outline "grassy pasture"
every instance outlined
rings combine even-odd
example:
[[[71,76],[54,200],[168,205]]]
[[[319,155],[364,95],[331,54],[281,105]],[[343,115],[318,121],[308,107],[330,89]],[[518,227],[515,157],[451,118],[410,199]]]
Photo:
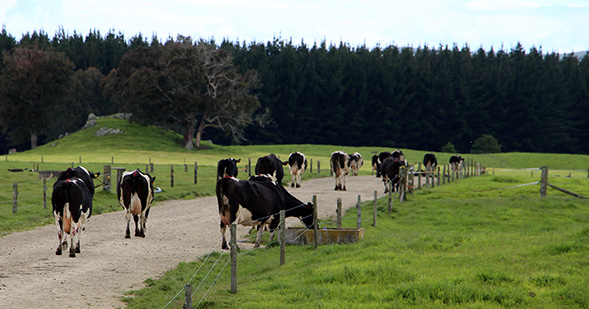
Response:
[[[432,189],[418,191],[402,205],[395,204],[393,214],[379,213],[377,227],[370,227],[370,221],[365,221],[366,237],[360,243],[343,246],[322,246],[316,252],[308,247],[288,246],[286,264],[280,268],[277,247],[241,253],[239,259],[238,294],[230,294],[227,268],[201,303],[211,307],[390,307],[413,306],[436,307],[442,306],[489,307],[589,307],[589,270],[589,214],[587,200],[570,197],[549,188],[547,198],[539,198],[538,185],[509,189],[505,188],[539,180],[540,172],[536,168],[545,165],[550,167],[549,183],[589,197],[588,155],[506,153],[505,154],[463,155],[487,166],[488,175],[459,181]],[[181,135],[153,127],[141,127],[122,120],[104,118],[98,120],[98,126],[80,131],[31,151],[0,157],[0,235],[53,223],[50,199],[52,180],[47,181],[47,210],[42,207],[42,182],[35,172],[12,173],[8,169],[25,169],[60,170],[80,164],[95,172],[101,172],[105,164],[129,169],[142,168],[151,160],[155,165],[156,185],[164,190],[156,196],[156,202],[169,199],[185,199],[214,194],[216,161],[229,157],[242,158],[241,169],[250,157],[253,165],[258,157],[274,152],[285,159],[291,151],[301,151],[314,161],[313,173],[306,172],[302,178],[329,177],[328,158],[332,151],[360,152],[366,160],[360,174],[369,175],[371,154],[392,148],[383,147],[345,147],[326,145],[276,145],[220,146],[205,143],[206,149],[191,152],[181,148]],[[161,308],[179,292],[203,261],[181,264],[161,278],[146,280],[148,288],[129,292],[129,308]],[[120,210],[114,190],[109,194],[98,187],[94,202],[94,214]],[[124,134],[99,137],[94,134],[101,127],[121,128]],[[402,149],[410,163],[420,162],[425,151]],[[19,183],[18,214],[12,214],[12,183]],[[193,162],[198,161],[198,185],[193,184]],[[364,204],[364,218],[371,218],[372,202]],[[447,162],[450,154],[436,153],[440,164]],[[343,226],[355,226],[355,217],[349,214]],[[220,254],[215,252],[202,268],[211,266]],[[201,287],[194,295],[195,305],[203,295],[205,288]],[[175,186],[170,186],[170,165],[174,165]],[[183,294],[171,306],[178,309],[183,302]],[[199,283],[204,275],[201,271],[192,281]],[[217,266],[225,264],[227,256],[222,255]],[[321,174],[316,173],[317,161],[321,161]],[[218,267],[212,271],[212,278],[220,271]],[[184,172],[184,162],[188,165],[188,172]],[[246,178],[243,170],[238,178]],[[284,182],[291,182],[287,175]]]
[[[496,174],[461,180],[432,189],[418,191],[402,204],[395,200],[392,214],[382,211],[378,216],[377,228],[372,226],[372,201],[363,203],[365,238],[357,244],[320,246],[316,252],[309,246],[287,246],[286,264],[280,267],[278,247],[241,252],[238,258],[238,293],[230,293],[229,267],[221,272],[228,259],[227,254],[214,253],[209,259],[182,264],[159,279],[147,279],[147,288],[128,293],[129,308],[159,308],[168,303],[184,286],[199,267],[203,266],[192,279],[193,289],[203,282],[193,295],[193,304],[212,308],[235,307],[243,308],[276,307],[378,308],[385,307],[484,307],[585,308],[589,307],[589,200],[574,198],[549,189],[547,198],[538,197],[539,184],[507,189],[513,186],[530,182],[531,174],[512,171],[496,171]],[[554,177],[562,186],[589,197],[589,179],[585,177],[575,178]],[[346,215],[342,226],[356,227],[355,209]],[[171,308],[180,308],[184,301],[184,293],[171,303]],[[379,204],[383,211],[387,202],[382,198]],[[206,292],[219,272],[218,281]],[[212,267],[211,275],[204,277]]]

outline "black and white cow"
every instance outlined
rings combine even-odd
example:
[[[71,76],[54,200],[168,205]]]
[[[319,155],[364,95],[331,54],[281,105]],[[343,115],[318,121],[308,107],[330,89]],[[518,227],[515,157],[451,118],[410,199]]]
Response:
[[[372,171],[375,172],[376,172],[379,164],[378,159],[378,154],[377,156],[376,154],[372,156]]]
[[[345,152],[341,151],[336,151],[331,154],[330,160],[330,164],[333,174],[335,178],[335,190],[346,191],[346,176],[349,172],[349,167],[348,160],[349,162],[349,157]]]
[[[426,170],[426,172],[434,172],[437,165],[437,159],[434,153],[426,153],[424,156],[423,163]]]
[[[398,188],[398,185],[400,181],[400,168],[406,164],[398,158],[393,158],[392,156],[387,158],[383,161],[381,165],[381,169],[382,177],[385,188],[384,193],[388,193],[391,186],[392,192],[396,192]]]
[[[117,196],[121,205],[125,210],[125,217],[127,224],[125,238],[130,238],[130,229],[129,227],[131,216],[135,219],[135,237],[145,237],[146,223],[150,209],[151,204],[154,199],[154,189],[153,184],[156,177],[151,177],[148,173],[144,173],[138,170],[124,172],[119,183],[117,185]]]
[[[68,250],[68,235],[70,238],[69,257],[75,257],[76,253],[80,253],[80,236],[86,222],[91,216],[92,210],[92,198],[86,183],[74,175],[73,177],[56,181],[53,186],[52,198],[53,212],[58,231],[59,244],[56,251],[56,255],[61,255],[63,251]]]
[[[228,249],[227,243],[225,237],[226,228],[233,223],[248,226],[263,226],[268,224],[272,239],[273,234],[279,223],[279,214],[281,210],[286,210],[285,217],[297,217],[304,223],[307,228],[313,228],[313,204],[310,202],[304,203],[289,193],[282,185],[263,176],[255,176],[260,178],[260,180],[242,180],[232,177],[225,177],[217,181],[216,188],[220,219],[220,229],[222,236],[222,249]],[[258,233],[255,247],[259,247],[260,241],[264,228],[258,228]]]
[[[306,170],[307,166],[307,162],[306,158],[304,154],[299,152],[294,152],[289,155],[288,162],[290,172],[292,179],[291,187],[300,188],[301,184],[302,173]]]
[[[383,161],[387,158],[391,156],[391,153],[387,151],[383,151],[385,152],[380,152],[377,157],[376,170],[377,171],[376,176],[377,178],[381,177],[382,173],[381,172],[381,165]]]
[[[282,184],[282,180],[284,176],[283,166],[288,164],[288,162],[283,162],[278,159],[275,154],[271,154],[266,156],[258,158],[255,169],[255,174],[259,175],[261,174],[265,174],[269,175],[276,181],[280,184]]]
[[[69,168],[64,171],[59,173],[57,180],[64,180],[76,177],[80,178],[88,188],[91,198],[93,198],[95,191],[93,180],[94,179],[99,177],[100,173],[93,173],[89,171],[85,168],[81,166],[74,168]]]
[[[464,159],[459,155],[454,155],[450,157],[449,162],[452,168],[453,172],[456,172],[462,169],[462,167]]]
[[[227,158],[228,159],[223,159],[219,161],[218,160],[217,175],[217,180],[226,176],[228,176],[237,177],[238,173],[237,163],[240,163],[241,159]]]
[[[363,163],[363,158],[360,153],[356,152],[353,154],[349,155],[349,159],[348,164],[350,169],[352,173],[352,175],[357,176],[359,172],[359,169],[362,167]]]
[[[391,157],[392,157],[401,161],[404,165],[404,166],[408,166],[407,160],[406,159],[402,151],[400,150],[395,150],[391,152]]]

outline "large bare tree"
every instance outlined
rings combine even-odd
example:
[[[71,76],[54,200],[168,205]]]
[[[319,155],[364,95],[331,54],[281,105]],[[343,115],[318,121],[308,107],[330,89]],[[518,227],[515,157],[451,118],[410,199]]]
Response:
[[[195,44],[189,37],[180,36],[176,41],[170,40],[160,48],[146,47],[138,48],[124,56],[118,68],[108,76],[106,90],[115,100],[120,100],[134,114],[133,119],[144,124],[156,123],[180,129],[184,138],[184,146],[188,149],[199,146],[205,128],[212,127],[230,131],[236,138],[243,138],[242,129],[255,120],[254,112],[261,106],[256,97],[250,93],[251,89],[257,86],[258,81],[255,70],[240,74],[232,62],[232,58],[225,50],[219,49],[214,45],[201,40]]]
[[[32,149],[37,148],[39,134],[48,135],[59,129],[60,118],[64,116],[60,111],[70,90],[74,66],[64,53],[40,50],[35,48],[17,48],[11,53],[4,50],[3,55],[5,68],[0,76],[0,123],[12,141],[20,143],[30,140]]]

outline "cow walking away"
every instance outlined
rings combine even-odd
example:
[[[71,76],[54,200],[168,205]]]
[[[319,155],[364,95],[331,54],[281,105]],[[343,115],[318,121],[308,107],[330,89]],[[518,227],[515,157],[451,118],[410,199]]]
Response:
[[[74,168],[69,168],[58,175],[57,180],[63,180],[70,179],[74,177],[78,177],[81,181],[82,180],[88,189],[88,190],[92,199],[95,193],[95,188],[94,184],[93,179],[97,179],[100,175],[100,173],[93,173],[89,171],[85,168],[81,166]]]
[[[435,172],[437,164],[437,159],[434,153],[426,153],[424,156],[423,163],[425,168],[426,174],[427,179],[432,178],[432,182],[434,177],[433,173]]]
[[[220,219],[220,229],[222,236],[222,249],[228,249],[227,243],[225,237],[226,227],[234,223],[246,226],[258,227],[258,233],[255,247],[259,247],[261,238],[265,225],[269,225],[269,230],[272,238],[273,234],[279,223],[279,214],[281,210],[286,210],[285,217],[297,217],[304,223],[307,228],[313,228],[313,204],[310,202],[304,203],[289,193],[282,185],[263,176],[259,176],[251,179],[260,179],[258,180],[242,180],[232,177],[225,177],[217,181],[216,188]]]
[[[238,173],[237,163],[240,163],[241,159],[227,158],[228,159],[223,159],[219,161],[218,160],[217,175],[217,180],[218,180],[226,176],[237,177]]]
[[[382,179],[385,187],[384,193],[388,193],[390,187],[393,193],[398,190],[398,185],[401,179],[400,172],[400,168],[406,164],[399,159],[391,157],[386,158],[382,163],[381,166]]]
[[[349,172],[349,166],[348,162],[349,158],[345,152],[341,151],[336,151],[331,154],[330,160],[330,164],[333,174],[335,178],[335,189],[333,190],[340,191],[346,191],[346,176]]]
[[[378,161],[378,155],[374,154],[376,155],[373,155],[372,160],[372,172],[376,172],[378,167],[379,162]]]
[[[377,157],[376,166],[376,176],[377,178],[381,177],[382,173],[381,172],[381,165],[383,161],[387,158],[391,156],[391,154],[390,152],[384,151],[385,152],[380,152]]]
[[[53,186],[52,198],[53,212],[58,230],[58,234],[59,244],[55,253],[57,255],[61,255],[63,251],[68,250],[68,237],[70,238],[69,257],[75,257],[76,253],[80,253],[80,243],[81,233],[87,220],[91,217],[92,209],[92,198],[87,184],[78,177],[74,176],[66,179],[58,179]]]
[[[156,178],[151,176],[147,173],[143,173],[138,169],[134,171],[128,171],[123,174],[120,181],[117,185],[117,196],[121,205],[125,210],[125,217],[127,224],[125,238],[130,238],[130,227],[129,227],[131,216],[133,217],[135,224],[135,237],[145,237],[146,223],[149,213],[151,204],[154,199],[154,189],[153,184]]]
[[[408,166],[407,160],[406,159],[402,151],[400,150],[393,150],[395,151],[391,152],[391,157],[392,157],[400,161],[405,165],[403,166]]]
[[[451,166],[453,172],[457,172],[462,169],[463,165],[464,158],[463,158],[459,155],[454,155],[450,157],[449,162]]]
[[[275,154],[271,154],[266,156],[258,158],[255,168],[255,172],[257,175],[264,174],[270,175],[275,181],[281,184],[284,176],[283,166],[288,164],[288,162],[283,162],[278,159]]]
[[[349,158],[349,167],[353,176],[357,176],[359,172],[359,169],[362,167],[363,163],[363,158],[360,153],[356,152],[355,153],[350,155]]]
[[[289,155],[288,163],[290,172],[292,179],[291,187],[295,187],[297,188],[301,187],[302,173],[306,170],[307,166],[307,160],[304,154],[299,152],[294,152]]]

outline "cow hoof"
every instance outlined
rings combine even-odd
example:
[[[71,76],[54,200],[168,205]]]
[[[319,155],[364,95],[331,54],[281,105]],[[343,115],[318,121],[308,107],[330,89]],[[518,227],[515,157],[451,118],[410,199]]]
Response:
[[[257,242],[254,246],[254,248],[259,248],[260,246],[259,242],[258,244]]]
[[[131,238],[129,234],[127,234],[126,233],[125,238],[130,239]]]
[[[74,250],[70,250],[69,257],[71,258],[76,257],[75,251]]]
[[[75,253],[81,253],[81,251],[79,247],[75,249]]]
[[[301,186],[302,185],[298,184],[297,183],[296,188],[300,188]]]
[[[58,247],[58,248],[55,253],[57,255],[62,255],[62,252],[61,247]]]
[[[293,183],[291,183],[291,188],[294,188],[295,186],[295,184]]]

